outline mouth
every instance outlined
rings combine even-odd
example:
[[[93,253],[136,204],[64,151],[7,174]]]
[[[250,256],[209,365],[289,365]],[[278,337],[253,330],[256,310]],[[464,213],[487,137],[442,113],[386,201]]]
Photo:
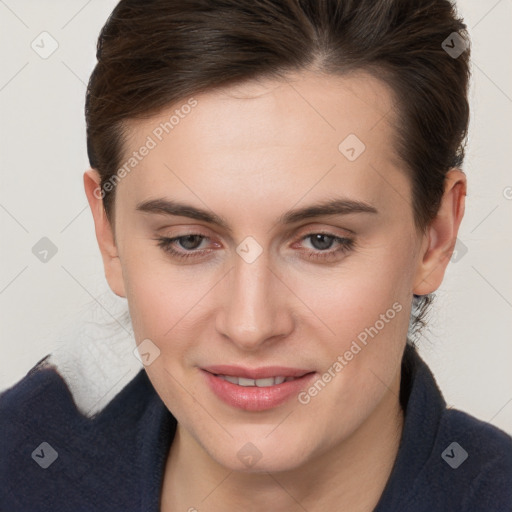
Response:
[[[286,402],[296,395],[308,385],[316,374],[316,371],[279,367],[268,367],[253,370],[230,366],[220,366],[200,369],[206,379],[206,383],[215,396],[230,406],[247,411],[264,411],[278,406]]]

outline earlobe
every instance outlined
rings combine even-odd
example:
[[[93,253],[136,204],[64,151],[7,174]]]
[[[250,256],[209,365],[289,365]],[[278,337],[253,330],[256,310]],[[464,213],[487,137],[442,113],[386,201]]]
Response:
[[[421,259],[418,263],[413,289],[413,293],[417,295],[426,295],[438,289],[441,284],[456,243],[459,227],[464,214],[466,190],[466,176],[460,169],[452,169],[446,174],[444,192],[438,212],[428,227],[419,256]]]
[[[95,233],[103,261],[105,276],[110,287],[114,293],[120,297],[126,298],[121,262],[112,227],[107,217],[103,203],[103,194],[100,187],[100,176],[97,170],[93,169],[86,170],[83,176],[85,192],[89,203],[95,226]]]

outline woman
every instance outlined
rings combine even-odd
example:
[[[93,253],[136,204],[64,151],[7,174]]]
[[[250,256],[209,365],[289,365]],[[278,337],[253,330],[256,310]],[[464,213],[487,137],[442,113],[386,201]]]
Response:
[[[463,412],[448,408],[428,367],[417,353],[411,335],[421,326],[431,295],[441,285],[464,212],[466,178],[461,169],[469,111],[467,97],[469,50],[465,26],[448,1],[240,0],[120,1],[107,22],[98,41],[97,64],[89,82],[86,101],[87,145],[91,167],[83,177],[109,287],[126,300],[143,369],[102,411],[90,419],[79,413],[63,380],[46,358],[1,397],[3,446],[1,510],[285,511],[304,510],[397,511],[512,510],[512,439],[502,431]]]

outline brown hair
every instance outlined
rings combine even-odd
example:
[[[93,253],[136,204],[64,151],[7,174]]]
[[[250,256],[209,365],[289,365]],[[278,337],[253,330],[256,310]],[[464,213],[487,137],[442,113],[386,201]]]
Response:
[[[444,181],[447,171],[462,164],[469,117],[467,94],[469,78],[469,41],[465,25],[449,0],[120,0],[99,34],[97,49],[97,62],[89,81],[86,97],[87,148],[90,165],[100,173],[103,205],[113,227],[115,187],[110,190],[103,186],[116,175],[125,151],[127,121],[151,116],[191,95],[239,82],[264,78],[284,79],[287,73],[310,69],[320,73],[342,75],[355,70],[366,70],[388,84],[398,100],[396,116],[396,153],[405,164],[411,178],[414,220],[418,229],[425,231],[438,210],[444,189]],[[422,320],[433,296],[414,296],[414,307],[419,311],[410,327],[415,331],[426,324]],[[442,45],[448,39],[451,47],[462,40],[467,44],[460,55],[449,54]]]

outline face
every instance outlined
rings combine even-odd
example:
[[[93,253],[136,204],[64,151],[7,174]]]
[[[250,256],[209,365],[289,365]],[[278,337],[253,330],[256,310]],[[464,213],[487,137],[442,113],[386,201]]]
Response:
[[[394,112],[391,91],[381,82],[363,73],[342,78],[302,73],[284,81],[262,81],[203,93],[172,107],[150,120],[131,122],[126,147],[127,175],[117,184],[115,212],[116,257],[111,260],[106,274],[113,291],[127,298],[137,344],[149,339],[152,362],[145,369],[158,394],[178,421],[182,433],[202,453],[226,468],[250,471],[293,470],[334,448],[365,427],[398,388],[401,355],[405,345],[413,293],[424,292],[415,288],[425,240],[415,231],[410,181],[393,150]],[[253,467],[248,456],[259,460]]]

